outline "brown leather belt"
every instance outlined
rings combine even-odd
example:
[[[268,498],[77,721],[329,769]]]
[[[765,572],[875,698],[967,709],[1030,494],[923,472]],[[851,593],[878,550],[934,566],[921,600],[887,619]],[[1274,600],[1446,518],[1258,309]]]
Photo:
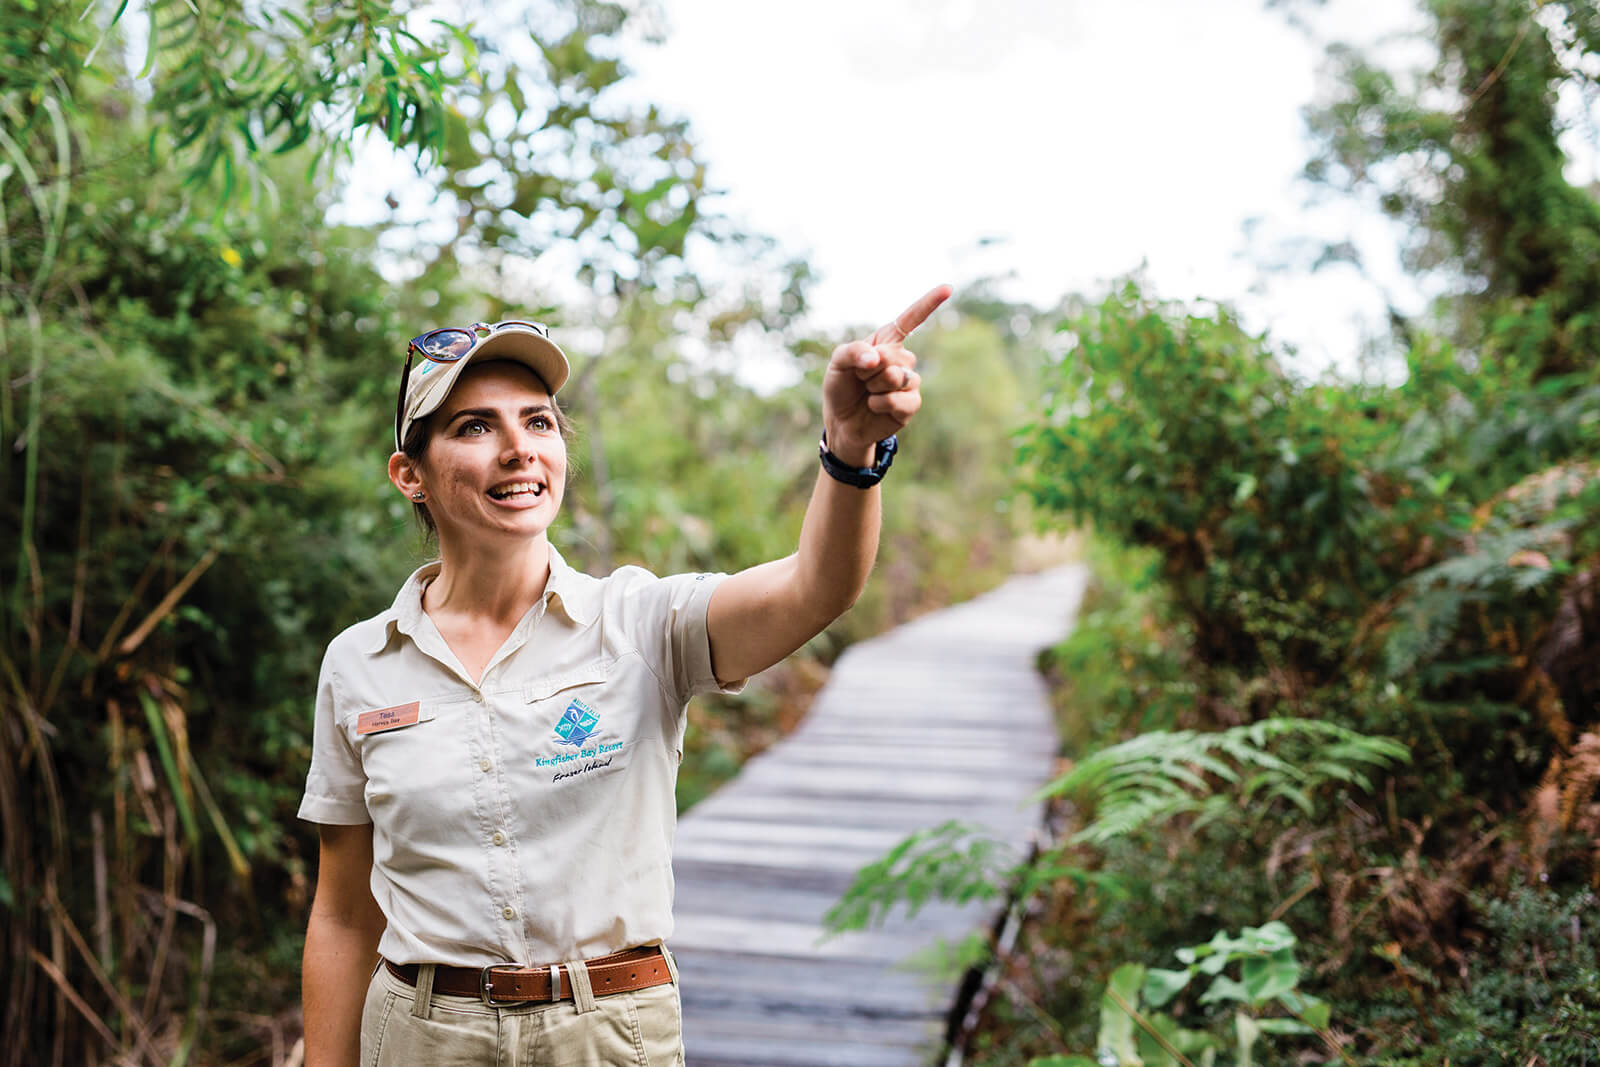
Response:
[[[489,1006],[535,1002],[553,1002],[574,999],[567,967],[559,965],[526,968],[510,965],[493,965],[480,968],[436,965],[433,988],[435,993],[480,999]],[[585,966],[595,996],[631,991],[668,983],[672,978],[660,946],[645,946],[586,961]],[[384,964],[391,974],[410,985],[416,985],[419,968],[417,964],[398,965],[385,959]]]

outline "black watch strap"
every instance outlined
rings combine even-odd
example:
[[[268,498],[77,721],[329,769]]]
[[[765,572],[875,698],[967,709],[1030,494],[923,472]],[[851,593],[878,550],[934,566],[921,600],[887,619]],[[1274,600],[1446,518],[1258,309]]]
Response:
[[[860,489],[870,488],[880,482],[891,465],[898,448],[897,436],[893,435],[877,443],[874,464],[870,467],[857,467],[847,464],[828,450],[824,433],[819,448],[821,466],[833,479]]]

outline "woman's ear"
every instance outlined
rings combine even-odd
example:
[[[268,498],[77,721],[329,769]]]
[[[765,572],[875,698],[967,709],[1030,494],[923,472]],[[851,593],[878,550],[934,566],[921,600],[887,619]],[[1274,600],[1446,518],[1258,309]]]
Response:
[[[417,494],[425,494],[425,488],[416,462],[402,452],[396,452],[392,454],[388,462],[388,474],[391,481],[407,498],[414,502],[420,502]]]

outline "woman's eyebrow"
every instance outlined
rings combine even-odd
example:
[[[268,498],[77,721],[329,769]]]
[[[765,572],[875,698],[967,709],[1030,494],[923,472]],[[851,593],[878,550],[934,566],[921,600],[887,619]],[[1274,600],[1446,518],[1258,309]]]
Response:
[[[491,420],[498,417],[500,412],[493,408],[466,408],[453,413],[447,421],[446,425],[452,424],[461,418],[469,416]],[[548,403],[539,403],[523,407],[520,412],[520,417],[527,417],[534,414],[544,413],[549,414],[554,410]]]
[[[451,415],[447,421],[446,425],[453,423],[459,419],[468,416],[490,419],[497,417],[499,412],[491,408],[467,408],[459,410]]]

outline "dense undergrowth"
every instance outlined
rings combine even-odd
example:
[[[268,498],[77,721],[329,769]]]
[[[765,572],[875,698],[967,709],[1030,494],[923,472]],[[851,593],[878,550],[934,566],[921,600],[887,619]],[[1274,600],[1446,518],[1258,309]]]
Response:
[[[1425,789],[1414,765],[1386,777],[1368,776],[1372,788],[1335,788],[1307,811],[1293,803],[1236,802],[1237,793],[1201,791],[1229,802],[1203,816],[1188,813],[1086,846],[1082,829],[1100,824],[1092,790],[1076,794],[1084,805],[1060,811],[1075,877],[1049,879],[1034,895],[1017,949],[1001,963],[1000,979],[969,1049],[971,1062],[1004,1067],[1106,1048],[1102,1011],[1107,983],[1122,964],[1172,968],[1176,951],[1261,923],[1280,920],[1296,935],[1297,990],[1329,1005],[1328,1042],[1313,1034],[1263,1036],[1253,1050],[1256,1063],[1341,1062],[1340,1051],[1358,1063],[1422,1064],[1593,1063],[1600,1054],[1600,1000],[1596,952],[1600,947],[1590,875],[1553,881],[1508,863],[1517,815],[1507,818],[1463,797],[1457,805],[1480,809],[1452,836],[1426,813],[1421,824],[1403,816],[1405,792]],[[1123,739],[1181,726],[1192,714],[1192,685],[1181,668],[1193,669],[1186,633],[1158,579],[1152,554],[1121,549],[1100,539],[1091,553],[1097,576],[1072,636],[1045,656],[1068,752],[1102,752]],[[1183,1027],[1210,1035],[1190,1050],[1197,1063],[1208,1046],[1232,1063],[1236,1003],[1177,1003]],[[1593,837],[1575,835],[1567,844],[1568,861],[1584,859]],[[1290,1017],[1282,1008],[1260,1013],[1265,1019]]]

